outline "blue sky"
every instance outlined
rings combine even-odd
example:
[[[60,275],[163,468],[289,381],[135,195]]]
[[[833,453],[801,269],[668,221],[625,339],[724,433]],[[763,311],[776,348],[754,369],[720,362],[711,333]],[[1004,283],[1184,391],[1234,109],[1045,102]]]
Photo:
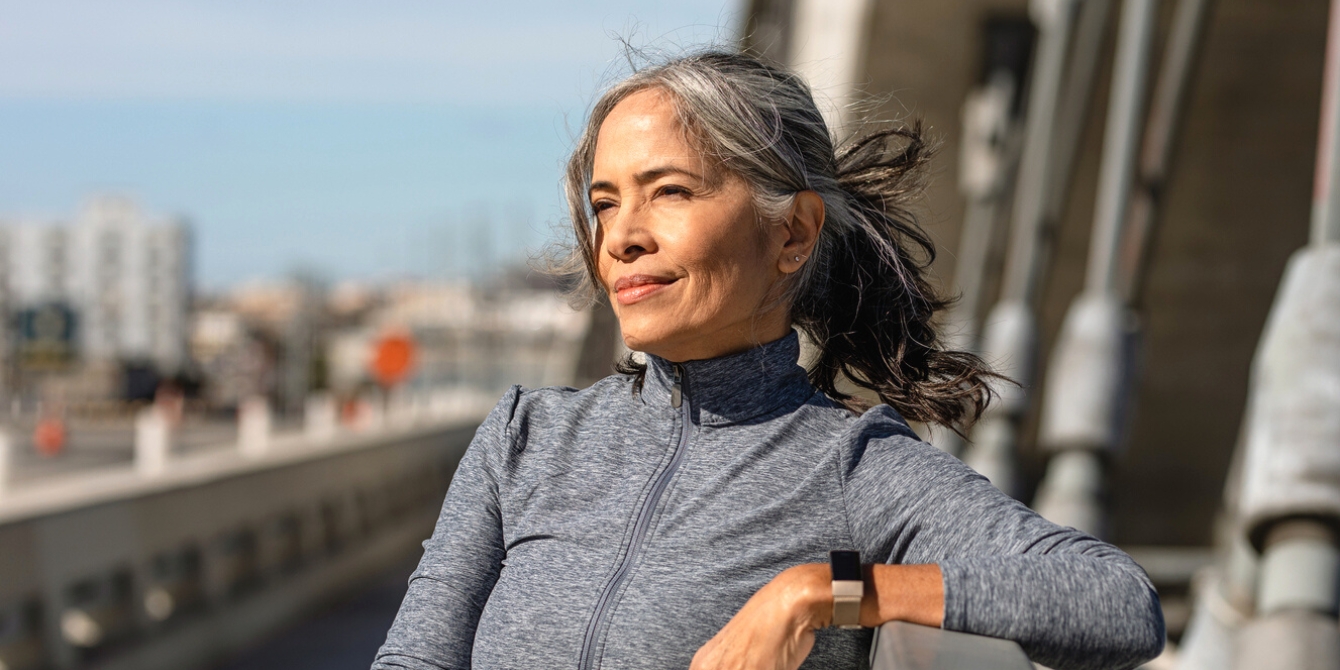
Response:
[[[541,246],[563,214],[558,188],[561,165],[584,110],[601,86],[625,67],[621,38],[655,52],[735,38],[740,14],[737,0],[523,2],[505,3],[324,0],[320,2],[93,0],[0,1],[0,177],[0,215],[69,216],[90,193],[111,192],[135,196],[148,210],[186,215],[196,231],[197,283],[214,290],[248,279],[280,276],[297,268],[314,269],[332,278],[384,278],[408,275],[447,276],[478,272],[486,263],[517,259]]]

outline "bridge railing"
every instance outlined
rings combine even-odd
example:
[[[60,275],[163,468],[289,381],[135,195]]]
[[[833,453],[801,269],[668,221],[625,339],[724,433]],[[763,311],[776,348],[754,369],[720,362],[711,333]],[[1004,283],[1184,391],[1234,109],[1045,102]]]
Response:
[[[1034,670],[1034,666],[1017,644],[1011,641],[938,629],[902,622],[890,622],[878,630],[871,654],[871,670]]]
[[[383,412],[354,430],[328,426],[281,433],[243,427],[238,443],[176,455],[158,425],[141,426],[137,436],[159,451],[148,468],[142,460],[34,480],[0,494],[0,667],[10,670],[125,669],[147,670],[198,667],[249,644],[365,578],[410,555],[431,529],[451,474],[493,399],[439,396],[438,402],[401,398],[385,404]]]

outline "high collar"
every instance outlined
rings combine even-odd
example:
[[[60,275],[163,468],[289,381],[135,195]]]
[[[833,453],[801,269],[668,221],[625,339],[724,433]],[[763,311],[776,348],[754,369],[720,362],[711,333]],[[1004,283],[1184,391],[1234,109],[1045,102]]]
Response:
[[[681,388],[698,422],[703,425],[742,422],[785,406],[795,407],[814,393],[804,368],[798,364],[800,350],[798,334],[794,330],[782,338],[738,353],[716,358],[675,363],[653,355],[647,355],[648,364],[642,392],[643,400],[651,405],[670,406],[676,364],[681,368]]]

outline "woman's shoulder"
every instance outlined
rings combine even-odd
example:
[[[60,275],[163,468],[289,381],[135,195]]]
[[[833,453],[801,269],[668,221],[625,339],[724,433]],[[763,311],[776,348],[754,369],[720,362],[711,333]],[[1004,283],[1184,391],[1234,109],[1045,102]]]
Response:
[[[626,414],[626,402],[634,398],[631,379],[624,375],[611,375],[583,389],[566,386],[552,386],[533,388],[514,385],[504,393],[486,419],[481,430],[494,430],[513,450],[530,441],[533,434],[556,436],[592,422],[615,421],[620,414]]]
[[[835,436],[848,477],[859,471],[878,471],[881,476],[894,476],[900,472],[921,478],[933,474],[956,478],[964,476],[966,468],[958,459],[923,440],[898,411],[887,404],[877,404],[861,411],[848,410],[840,403],[824,396],[823,400],[812,402],[816,406],[833,409],[825,412],[827,421],[836,422],[836,430],[830,429],[830,434]]]
[[[814,396],[802,407],[806,414],[803,420],[840,439],[843,444],[866,444],[872,441],[899,443],[921,441],[918,435],[896,409],[887,404],[877,404],[859,410],[816,389]]]
[[[631,377],[615,374],[604,378],[585,388],[558,385],[532,388],[515,385],[505,393],[500,405],[511,405],[509,423],[520,421],[556,421],[573,420],[593,414],[600,414],[602,410],[614,412],[617,399],[627,396],[630,400],[634,393]]]

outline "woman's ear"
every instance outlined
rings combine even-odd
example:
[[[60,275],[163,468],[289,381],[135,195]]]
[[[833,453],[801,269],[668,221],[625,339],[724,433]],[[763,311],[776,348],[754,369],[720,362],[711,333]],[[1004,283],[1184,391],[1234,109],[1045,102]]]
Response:
[[[796,193],[790,212],[785,221],[786,236],[779,261],[779,270],[788,274],[798,271],[808,260],[821,232],[825,218],[825,210],[823,198],[815,191],[807,190]]]

